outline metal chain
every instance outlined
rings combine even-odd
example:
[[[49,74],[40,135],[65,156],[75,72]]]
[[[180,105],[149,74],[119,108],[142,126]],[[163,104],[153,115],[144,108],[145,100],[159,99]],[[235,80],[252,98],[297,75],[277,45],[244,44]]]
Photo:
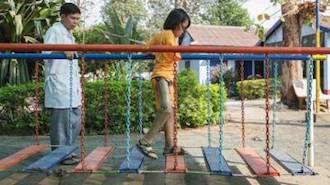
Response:
[[[207,63],[207,117],[208,133],[208,147],[211,147],[211,126],[210,119],[211,115],[210,117],[211,112],[210,107],[210,98],[211,100],[210,95],[210,60],[208,60]]]
[[[241,107],[241,130],[242,128],[241,133],[241,144],[244,149],[245,146],[245,126],[244,113],[245,115],[244,110],[244,90],[243,92],[244,86],[243,82],[244,80],[244,63],[242,60],[240,63],[240,77],[241,81],[240,86],[240,91]]]
[[[128,62],[126,62],[126,68],[127,74],[126,78],[127,82],[126,97],[126,159],[128,166],[129,169],[130,165],[130,154],[131,156],[130,149],[130,145],[131,147],[130,140],[131,140],[130,137],[131,117],[131,113],[130,115],[131,107],[131,86],[132,64],[131,55],[129,55],[128,58]]]
[[[272,96],[273,102],[273,111],[272,128],[272,145],[271,147],[272,149],[275,148],[275,137],[276,115],[276,104],[277,98],[277,91],[278,86],[277,88],[278,67],[278,63],[276,62],[275,62],[271,64],[273,64],[273,77],[272,82],[273,98]]]
[[[173,103],[173,107],[174,127],[174,138],[173,136],[174,144],[174,149],[175,153],[174,162],[174,169],[176,169],[177,165],[177,132],[177,108],[178,110],[177,105],[178,96],[177,89],[177,63],[174,59],[173,62],[174,60],[173,67],[174,67],[173,72],[174,77],[173,80],[174,98]]]
[[[109,102],[108,85],[108,65],[106,64],[105,63],[104,70],[105,75],[104,80],[103,94],[104,102],[104,146],[108,146],[108,134],[109,116],[109,112],[108,108]]]
[[[39,139],[39,113],[38,109],[39,103],[39,65],[37,61],[35,64],[35,84],[34,82],[35,87],[34,92],[35,90],[34,105],[34,111],[35,129],[35,140],[37,145],[39,145],[40,144]]]
[[[140,139],[142,139],[143,135],[143,108],[142,101],[143,98],[142,94],[143,96],[142,85],[142,68],[143,67],[139,66],[139,70],[138,87],[138,119],[139,129]]]
[[[270,161],[269,144],[269,76],[270,76],[269,72],[270,68],[270,64],[269,60],[268,55],[266,55],[265,62],[265,70],[266,74],[265,78],[265,112],[266,130],[266,160],[267,174],[271,173],[270,172]]]
[[[85,155],[85,77],[84,79],[85,71],[85,60],[84,55],[83,55],[80,61],[81,72],[81,76],[80,79],[82,92],[81,93],[81,147],[81,158],[82,168],[85,169],[85,161],[84,163]]]
[[[313,116],[311,110],[312,112],[312,93],[313,75],[313,60],[311,59],[307,61],[307,101],[307,110],[306,125],[305,136],[303,153],[302,164],[302,171],[304,170],[303,166],[305,163],[307,156],[307,150],[310,145],[309,141],[310,139],[310,126],[311,128],[310,122],[314,120],[311,120]]]
[[[72,88],[73,84],[73,60],[70,60],[69,63],[69,104],[68,121],[68,127],[69,127],[67,131],[68,135],[68,139],[67,144],[70,145],[72,144],[72,125],[71,121],[72,107],[72,102],[73,96],[72,98],[73,86]]]
[[[219,143],[220,153],[222,152],[223,146],[223,130],[224,120],[223,116],[224,108],[224,98],[223,100],[224,92],[224,87],[223,72],[224,74],[223,65],[223,55],[221,55],[220,60],[220,64],[219,69],[220,67],[219,74]]]

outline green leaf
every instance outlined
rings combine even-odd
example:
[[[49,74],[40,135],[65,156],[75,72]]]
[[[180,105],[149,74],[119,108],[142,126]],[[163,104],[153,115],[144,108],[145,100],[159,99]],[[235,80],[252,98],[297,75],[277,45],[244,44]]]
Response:
[[[22,34],[23,28],[22,20],[22,16],[19,14],[20,15],[16,15],[15,18],[16,33],[16,34],[19,38],[21,34]]]

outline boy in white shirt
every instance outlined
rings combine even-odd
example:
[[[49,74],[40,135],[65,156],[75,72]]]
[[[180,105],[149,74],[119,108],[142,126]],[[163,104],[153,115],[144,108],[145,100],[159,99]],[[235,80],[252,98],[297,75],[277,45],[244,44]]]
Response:
[[[45,106],[50,112],[49,124],[50,130],[50,138],[53,151],[55,149],[60,145],[73,145],[80,132],[81,108],[81,89],[79,75],[79,68],[77,60],[73,59],[75,52],[68,51],[63,53],[66,55],[67,59],[53,59],[45,60]],[[75,39],[71,32],[79,24],[81,13],[79,7],[72,3],[66,3],[61,6],[60,11],[61,22],[58,22],[54,24],[48,29],[44,38],[44,44],[75,44]],[[73,154],[66,159],[61,163],[66,165],[77,164],[79,160],[76,154]],[[60,52],[52,52],[55,53],[62,53]]]

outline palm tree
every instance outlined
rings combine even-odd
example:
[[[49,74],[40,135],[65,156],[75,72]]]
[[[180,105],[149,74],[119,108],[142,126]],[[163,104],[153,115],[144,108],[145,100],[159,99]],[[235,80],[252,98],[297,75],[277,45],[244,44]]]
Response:
[[[48,27],[57,19],[59,7],[65,0],[56,0],[49,2],[46,0],[6,0],[0,2],[0,41],[10,43],[36,43],[42,41],[42,37]],[[0,87],[8,83],[15,84],[23,83],[31,80],[31,76],[29,70],[32,64],[28,64],[25,60],[9,59],[0,61]]]

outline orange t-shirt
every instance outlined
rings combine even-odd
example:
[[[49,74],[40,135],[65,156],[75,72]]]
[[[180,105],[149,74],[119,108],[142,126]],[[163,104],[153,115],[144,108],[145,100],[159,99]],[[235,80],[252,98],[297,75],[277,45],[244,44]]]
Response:
[[[174,62],[177,62],[181,60],[180,53],[166,52],[159,53],[161,52],[156,52],[154,53],[155,57],[155,63],[152,75],[153,76],[150,78],[161,77],[165,78],[168,81],[172,81],[174,77]],[[147,47],[154,45],[178,46],[178,38],[175,37],[172,31],[173,30],[164,30],[160,32],[155,34],[146,45],[147,45]]]

